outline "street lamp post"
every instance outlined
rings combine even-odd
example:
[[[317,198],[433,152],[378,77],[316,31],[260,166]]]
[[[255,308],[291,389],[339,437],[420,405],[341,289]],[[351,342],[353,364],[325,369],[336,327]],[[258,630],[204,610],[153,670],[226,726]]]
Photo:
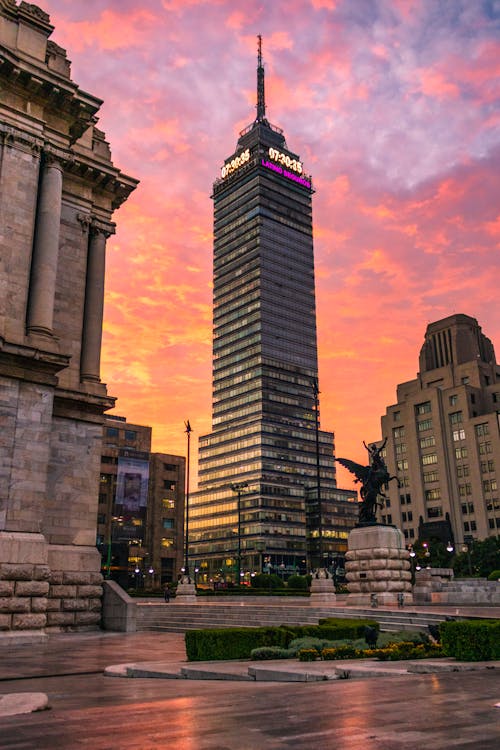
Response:
[[[317,499],[318,521],[318,545],[319,568],[324,564],[323,555],[322,512],[320,468],[319,432],[319,390],[318,381],[315,377],[313,381],[313,389],[315,416],[315,434],[316,456],[316,489]]]
[[[467,553],[468,566],[469,572],[469,576],[473,577],[472,576],[471,552],[471,547],[473,543],[474,539],[471,535],[464,535],[464,543],[462,547],[462,551]]]
[[[184,572],[183,578],[185,582],[190,583],[189,568],[189,484],[190,462],[190,437],[192,430],[188,419],[185,423],[185,432],[187,436],[187,452],[186,475],[185,511],[185,549]]]
[[[241,494],[242,490],[247,488],[248,486],[247,482],[231,483],[231,488],[233,492],[237,493],[237,516],[238,520],[237,525],[237,585],[240,586],[241,580]]]
[[[412,544],[410,544],[408,548],[409,552],[411,567],[412,582],[414,585],[415,581],[415,562],[416,554]]]

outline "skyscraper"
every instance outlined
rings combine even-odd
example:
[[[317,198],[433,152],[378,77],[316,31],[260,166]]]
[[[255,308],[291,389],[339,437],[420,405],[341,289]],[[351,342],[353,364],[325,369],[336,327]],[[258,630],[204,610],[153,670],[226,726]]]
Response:
[[[212,432],[199,440],[199,491],[190,496],[190,556],[204,575],[234,578],[239,550],[242,573],[274,568],[284,573],[306,568],[306,494],[309,498],[310,538],[330,539],[330,552],[342,551],[355,514],[355,493],[336,489],[333,433],[319,430],[317,390],[318,377],[311,196],[313,192],[311,178],[305,172],[299,157],[288,148],[283,131],[270,123],[266,117],[261,41],[259,36],[257,79],[257,111],[255,120],[240,133],[235,152],[225,162],[214,185],[213,400]],[[322,529],[318,505],[330,512],[334,503],[338,520],[337,529]]]

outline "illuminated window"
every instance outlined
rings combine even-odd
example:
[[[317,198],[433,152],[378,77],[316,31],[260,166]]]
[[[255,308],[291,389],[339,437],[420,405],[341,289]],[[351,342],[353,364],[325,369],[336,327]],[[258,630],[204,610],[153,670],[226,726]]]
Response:
[[[426,490],[425,493],[425,497],[426,501],[440,500],[441,498],[441,493],[439,488],[435,488],[435,489]]]
[[[437,454],[433,453],[429,454],[427,454],[422,456],[422,464],[425,465],[429,465],[437,463]]]

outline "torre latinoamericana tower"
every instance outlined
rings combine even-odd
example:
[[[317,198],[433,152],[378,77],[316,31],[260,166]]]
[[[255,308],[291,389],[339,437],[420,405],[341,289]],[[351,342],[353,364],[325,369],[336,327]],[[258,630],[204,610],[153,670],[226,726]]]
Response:
[[[199,489],[189,497],[189,555],[191,572],[195,566],[205,581],[247,581],[252,573],[274,571],[286,577],[293,572],[305,572],[306,567],[335,564],[335,557],[345,551],[348,531],[354,524],[357,511],[356,493],[336,488],[333,433],[319,430],[318,373],[312,217],[312,182],[298,155],[289,149],[283,131],[267,121],[260,36],[258,50],[256,119],[240,133],[235,152],[227,158],[213,186],[214,214],[213,300],[213,394],[212,433],[199,438]]]

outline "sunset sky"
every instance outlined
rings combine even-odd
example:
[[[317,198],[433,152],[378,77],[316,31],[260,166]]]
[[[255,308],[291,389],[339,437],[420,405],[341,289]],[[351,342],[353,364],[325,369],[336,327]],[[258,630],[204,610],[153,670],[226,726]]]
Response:
[[[196,470],[197,437],[211,431],[211,342],[212,184],[225,158],[235,150],[238,133],[255,117],[257,33],[263,36],[267,117],[284,130],[289,148],[300,156],[316,190],[313,200],[322,428],[336,431],[336,455],[364,461],[362,442],[380,438],[380,417],[395,400],[396,384],[415,377],[426,324],[457,312],[475,316],[500,353],[500,0],[36,0],[56,27],[51,39],[68,50],[73,79],[85,90],[103,99],[99,124],[110,142],[114,163],[124,172],[139,179],[141,184],[115,216],[117,232],[108,245],[102,377],[118,400],[115,412],[136,423],[153,425],[154,450],[185,454],[184,419],[193,426],[192,461]],[[353,487],[350,474],[339,472],[340,486]]]

